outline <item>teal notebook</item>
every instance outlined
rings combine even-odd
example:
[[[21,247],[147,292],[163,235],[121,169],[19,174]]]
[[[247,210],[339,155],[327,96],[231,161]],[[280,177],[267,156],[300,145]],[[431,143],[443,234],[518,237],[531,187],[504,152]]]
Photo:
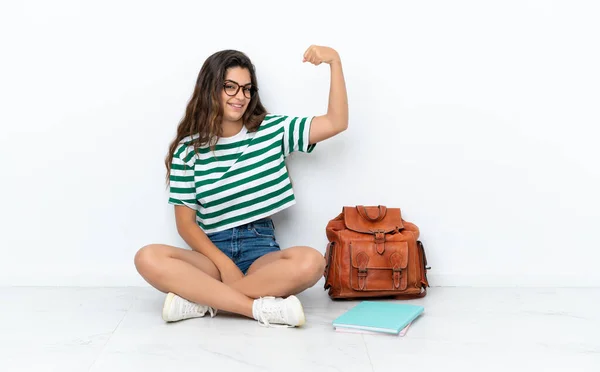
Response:
[[[419,305],[404,304],[389,302],[363,301],[340,316],[333,321],[333,327],[338,328],[355,329],[378,332],[397,334],[419,316],[424,311],[424,307]]]

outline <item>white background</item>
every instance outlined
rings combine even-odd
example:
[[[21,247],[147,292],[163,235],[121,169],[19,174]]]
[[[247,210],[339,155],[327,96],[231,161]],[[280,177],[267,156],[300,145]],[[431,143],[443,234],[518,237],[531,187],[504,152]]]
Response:
[[[600,90],[600,6],[595,1],[393,1],[330,2],[196,1],[89,1],[4,1],[1,6],[0,131],[0,285],[145,285],[133,266],[134,253],[147,243],[184,244],[175,231],[172,206],[168,205],[163,161],[204,59],[218,50],[232,48],[245,51],[256,65],[262,101],[270,112],[293,115],[319,115],[326,112],[330,69],[302,63],[302,54],[310,44],[333,46],[342,57],[350,104],[349,131],[317,145],[314,154],[294,154],[289,163],[299,204],[274,216],[281,246],[310,245],[324,252],[326,223],[346,205],[367,204],[402,208],[404,218],[418,225],[429,257],[431,285],[441,286],[600,286],[600,236],[596,233],[600,220],[600,180],[598,138]]]

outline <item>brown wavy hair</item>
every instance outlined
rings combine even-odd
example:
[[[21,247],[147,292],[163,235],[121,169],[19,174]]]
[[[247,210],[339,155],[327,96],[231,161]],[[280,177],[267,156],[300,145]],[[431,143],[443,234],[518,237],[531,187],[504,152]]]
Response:
[[[199,147],[208,144],[214,149],[217,140],[222,134],[222,126],[223,108],[221,104],[221,93],[228,68],[239,67],[247,69],[250,73],[252,86],[255,91],[243,116],[243,121],[249,132],[256,131],[268,112],[262,104],[258,92],[258,85],[254,66],[247,55],[237,50],[222,50],[211,55],[204,63],[198,75],[193,93],[187,105],[184,116],[177,128],[176,136],[170,145],[165,161],[165,165],[167,169],[167,182],[168,184],[173,156],[180,143],[185,137],[199,135],[190,141],[196,154]]]

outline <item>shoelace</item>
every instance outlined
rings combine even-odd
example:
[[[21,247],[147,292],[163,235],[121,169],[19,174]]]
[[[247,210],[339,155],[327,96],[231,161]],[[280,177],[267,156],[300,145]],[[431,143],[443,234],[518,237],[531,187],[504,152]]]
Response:
[[[264,299],[259,297],[258,301],[258,305],[260,310],[258,317],[259,317],[258,321],[261,326],[276,328],[289,328],[293,326],[286,324],[271,324],[269,320],[273,321],[273,318],[278,319],[284,320],[281,306],[277,302],[273,302],[270,304],[265,305]]]
[[[187,315],[198,313],[200,309],[199,310],[200,307],[196,304],[189,302],[184,302],[183,305],[182,314],[185,316],[189,316]]]
[[[216,312],[213,308],[212,308],[208,306],[202,305],[187,301],[182,302],[183,307],[182,312],[182,313],[185,317],[191,314],[203,313],[204,314],[207,310],[210,314],[213,318]]]

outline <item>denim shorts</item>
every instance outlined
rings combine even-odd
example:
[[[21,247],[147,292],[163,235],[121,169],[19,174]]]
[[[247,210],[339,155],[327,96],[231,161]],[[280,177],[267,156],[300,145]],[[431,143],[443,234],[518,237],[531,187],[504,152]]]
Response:
[[[275,236],[275,228],[271,218],[264,218],[259,220],[222,231],[207,234],[208,238],[224,253],[235,263],[245,276],[248,269],[255,260],[266,254],[271,252],[280,251],[280,247]]]

